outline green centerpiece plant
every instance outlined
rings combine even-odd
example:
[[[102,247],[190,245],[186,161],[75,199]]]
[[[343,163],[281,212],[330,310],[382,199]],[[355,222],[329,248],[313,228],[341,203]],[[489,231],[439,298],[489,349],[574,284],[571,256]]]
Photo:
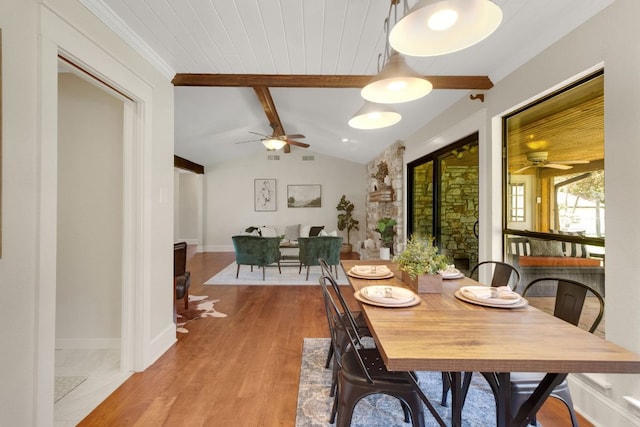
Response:
[[[442,286],[442,276],[437,273],[446,268],[448,264],[446,256],[439,253],[438,247],[433,244],[433,238],[412,235],[407,242],[405,250],[394,257],[393,260],[398,266],[402,273],[402,279],[407,282],[420,293],[432,293],[441,292]]]

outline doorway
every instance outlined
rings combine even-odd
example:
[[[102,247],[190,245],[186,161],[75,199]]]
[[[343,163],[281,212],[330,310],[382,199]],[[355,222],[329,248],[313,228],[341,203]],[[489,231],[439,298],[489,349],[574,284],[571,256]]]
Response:
[[[124,102],[92,79],[61,63],[58,75],[58,136],[56,289],[55,350],[55,397],[54,418],[56,422],[77,423],[87,414],[127,376],[122,370],[123,268],[123,151]],[[57,384],[68,384],[70,379],[77,379],[79,385],[68,394],[60,397],[67,390]],[[74,395],[93,396],[89,399],[76,399]]]
[[[407,235],[432,236],[441,253],[445,254],[461,271],[466,271],[478,261],[478,223],[479,202],[478,189],[479,177],[478,134],[477,132],[412,162],[407,165],[408,198],[407,203],[408,210]]]

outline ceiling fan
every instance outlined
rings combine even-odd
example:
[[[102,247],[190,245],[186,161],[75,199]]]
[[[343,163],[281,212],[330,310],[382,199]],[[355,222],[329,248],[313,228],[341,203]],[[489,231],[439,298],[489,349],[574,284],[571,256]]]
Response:
[[[271,127],[273,128],[273,132],[271,136],[256,132],[248,132],[259,136],[262,138],[236,142],[239,143],[243,143],[260,141],[269,150],[277,150],[289,145],[297,146],[303,148],[307,148],[311,145],[295,140],[305,138],[305,136],[301,134],[281,135],[277,135],[276,132],[280,125],[271,123]]]
[[[512,173],[516,174],[520,173],[530,168],[537,168],[544,167],[562,170],[567,170],[572,168],[574,164],[586,164],[590,162],[586,160],[558,161],[550,162],[548,159],[548,152],[544,151],[540,151],[536,152],[531,152],[526,155],[527,159],[531,164],[515,171]]]

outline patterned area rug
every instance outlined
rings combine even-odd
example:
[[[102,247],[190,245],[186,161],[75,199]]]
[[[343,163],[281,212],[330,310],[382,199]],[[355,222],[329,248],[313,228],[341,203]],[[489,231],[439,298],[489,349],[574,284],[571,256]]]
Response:
[[[277,267],[267,267],[264,281],[262,278],[262,269],[258,267],[254,267],[252,272],[250,266],[242,265],[237,280],[236,273],[237,266],[234,262],[226,267],[203,284],[208,285],[255,285],[259,286],[270,285],[318,285],[321,272],[321,266],[312,266],[309,273],[309,280],[305,280],[306,276],[306,268],[305,266],[299,274],[299,266],[291,266],[281,267],[282,273],[279,273]],[[339,267],[338,279],[338,283],[342,285],[347,285],[348,281],[342,267]]]
[[[331,380],[331,370],[324,367],[329,344],[329,338],[304,338],[297,411],[296,427],[328,426],[333,398],[329,396]],[[389,396],[378,394],[362,399],[355,407],[351,427],[375,427],[408,426],[404,422],[403,413],[398,400]],[[482,377],[474,375],[463,410],[462,419],[463,425],[467,427],[480,427],[495,426],[495,404],[493,396],[488,385]],[[421,386],[426,395],[438,411],[445,422],[449,425],[451,420],[449,407],[443,407],[439,404],[441,395],[441,372],[420,372],[418,375]],[[425,407],[425,423],[427,427],[438,426],[429,412]]]
[[[77,387],[88,378],[85,376],[56,376],[54,380],[54,403],[57,402]]]
[[[184,310],[183,300],[177,301],[177,327],[176,331],[180,333],[186,333],[190,332],[185,327],[186,324],[194,320],[209,317],[227,317],[226,314],[216,311],[213,305],[221,300],[218,299],[212,300],[206,295],[203,296],[189,295],[189,310]]]

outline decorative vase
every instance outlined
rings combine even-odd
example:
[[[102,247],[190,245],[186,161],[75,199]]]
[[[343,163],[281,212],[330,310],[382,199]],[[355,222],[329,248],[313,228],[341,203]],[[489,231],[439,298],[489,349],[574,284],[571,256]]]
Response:
[[[348,254],[352,252],[352,244],[344,243],[342,243],[340,251],[343,254]]]
[[[380,247],[380,259],[383,260],[390,260],[390,248],[386,247]]]
[[[412,279],[409,274],[404,271],[401,271],[401,276],[403,281],[408,284],[415,292],[420,293],[442,293],[443,279],[440,274],[427,274],[416,277]]]

